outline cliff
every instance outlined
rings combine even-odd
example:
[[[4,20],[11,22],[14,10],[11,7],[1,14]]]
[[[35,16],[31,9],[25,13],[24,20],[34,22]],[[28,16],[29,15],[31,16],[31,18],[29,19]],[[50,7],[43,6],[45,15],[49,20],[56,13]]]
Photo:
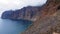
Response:
[[[8,18],[11,19],[22,19],[29,20],[33,21],[33,24],[32,25],[28,27],[29,28],[20,34],[53,34],[55,31],[55,33],[59,33],[60,34],[60,0],[47,0],[47,3],[41,7],[25,7],[21,9],[17,10],[13,12],[11,17]],[[11,14],[10,13],[10,15],[11,15]],[[3,17],[3,16],[2,15],[2,17]]]
[[[40,12],[42,13],[37,15],[39,16],[36,18],[39,18],[35,21],[33,23],[28,29],[21,33],[24,34],[60,34],[60,0],[47,0],[47,3],[45,4]]]
[[[11,10],[3,12],[2,16],[0,17],[3,19],[9,19],[12,15],[14,12]]]
[[[39,11],[41,7],[35,6],[36,7],[30,6],[26,6],[28,7],[23,7],[22,9],[10,10],[3,12],[3,13],[1,17],[3,19],[10,19],[15,20],[13,19],[18,20],[22,19],[26,20],[35,21],[37,17],[38,12],[36,11]]]

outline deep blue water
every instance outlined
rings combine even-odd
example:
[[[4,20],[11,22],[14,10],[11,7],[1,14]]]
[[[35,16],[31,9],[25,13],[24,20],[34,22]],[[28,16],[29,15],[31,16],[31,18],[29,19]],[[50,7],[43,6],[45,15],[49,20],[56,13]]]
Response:
[[[1,19],[0,17],[0,34],[22,34],[20,33],[27,29],[28,26],[32,24],[32,22],[30,21],[22,21],[24,20],[16,21],[15,19],[15,21],[7,19]]]

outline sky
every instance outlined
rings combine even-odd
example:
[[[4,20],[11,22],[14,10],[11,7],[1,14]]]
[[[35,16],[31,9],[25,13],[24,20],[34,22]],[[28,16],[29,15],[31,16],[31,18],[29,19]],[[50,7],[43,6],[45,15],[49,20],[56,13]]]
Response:
[[[7,10],[11,10],[20,9],[27,6],[39,6],[40,4],[40,6],[46,3],[47,0],[0,0],[0,17],[2,13]]]

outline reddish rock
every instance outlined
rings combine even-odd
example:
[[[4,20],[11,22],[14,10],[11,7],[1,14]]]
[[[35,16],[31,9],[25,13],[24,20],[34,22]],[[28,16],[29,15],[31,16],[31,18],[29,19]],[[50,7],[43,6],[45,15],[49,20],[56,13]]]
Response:
[[[60,9],[59,8],[60,4],[60,0],[47,0],[47,2],[43,7],[41,11],[41,16],[40,15],[39,13],[37,19],[37,20],[33,22],[33,23],[27,30],[22,33],[23,34],[53,34],[53,32],[59,33],[60,34]],[[36,12],[39,12],[40,13],[39,11]]]

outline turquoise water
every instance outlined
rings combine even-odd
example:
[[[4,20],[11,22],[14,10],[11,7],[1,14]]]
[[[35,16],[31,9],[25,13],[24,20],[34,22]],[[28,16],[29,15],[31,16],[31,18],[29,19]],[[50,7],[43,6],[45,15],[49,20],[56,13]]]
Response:
[[[7,19],[1,19],[0,17],[0,34],[21,34],[21,32],[22,32],[26,29],[27,29],[28,26],[31,25],[32,22],[30,21],[24,21],[20,20],[22,21],[16,21],[15,19],[15,21]]]

